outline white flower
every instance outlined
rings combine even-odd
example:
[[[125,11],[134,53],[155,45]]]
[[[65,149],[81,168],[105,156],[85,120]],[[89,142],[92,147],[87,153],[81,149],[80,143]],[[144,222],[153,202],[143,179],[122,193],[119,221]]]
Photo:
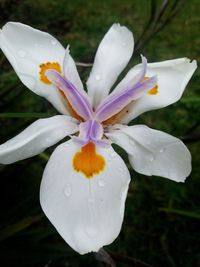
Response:
[[[0,46],[23,83],[31,90],[49,100],[61,114],[47,119],[39,119],[17,136],[0,146],[0,163],[9,164],[38,154],[67,136],[72,136],[71,140],[59,145],[53,153],[48,162],[43,175],[40,192],[41,205],[46,215],[66,242],[75,250],[81,254],[99,250],[103,246],[111,243],[119,234],[123,220],[125,203],[130,177],[128,170],[123,160],[113,149],[110,143],[115,143],[122,147],[128,154],[131,165],[137,172],[147,175],[158,175],[182,183],[191,171],[191,156],[184,144],[178,139],[163,132],[151,129],[143,125],[126,126],[128,122],[142,113],[152,109],[164,107],[177,101],[181,96],[186,86],[197,66],[195,61],[184,58],[155,63],[147,64],[146,58],[142,57],[142,64],[133,67],[110,95],[111,88],[131,57],[133,52],[134,41],[132,34],[126,27],[122,27],[118,24],[114,24],[105,35],[96,53],[94,64],[87,83],[87,95],[84,90],[75,65],[68,48],[65,50],[55,38],[48,34],[19,23],[10,22],[5,25],[0,33]]]

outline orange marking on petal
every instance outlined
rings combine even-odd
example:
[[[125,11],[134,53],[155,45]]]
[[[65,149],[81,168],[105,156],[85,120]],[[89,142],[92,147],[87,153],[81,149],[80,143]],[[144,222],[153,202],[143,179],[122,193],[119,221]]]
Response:
[[[46,71],[49,70],[49,69],[59,71],[57,72],[62,73],[61,67],[59,63],[57,62],[48,62],[46,63],[40,64],[40,72],[39,70],[40,77],[40,81],[48,85],[52,84],[50,80],[49,82],[49,80],[45,74]]]
[[[120,111],[106,120],[104,122],[103,120],[103,125],[111,125],[119,123],[129,112],[129,104]],[[133,102],[129,103],[132,104],[132,103]]]
[[[152,95],[156,95],[158,92],[158,85],[155,85],[154,87],[149,90],[148,89],[148,94]],[[150,78],[148,77],[144,77],[144,81],[148,80]]]
[[[104,157],[99,154],[96,154],[96,148],[94,143],[91,142],[81,148],[81,151],[77,152],[74,156],[73,161],[73,165],[74,169],[78,172],[82,172],[86,177],[86,178],[91,179],[93,176],[98,174],[103,171],[106,163]]]
[[[158,92],[158,85],[157,85],[152,88],[153,89],[148,90],[148,94],[152,95],[156,95]]]
[[[59,90],[59,92],[63,98],[65,102],[67,108],[71,116],[76,119],[80,121],[84,121],[84,119],[76,113],[76,112],[68,100],[66,96],[63,91]]]

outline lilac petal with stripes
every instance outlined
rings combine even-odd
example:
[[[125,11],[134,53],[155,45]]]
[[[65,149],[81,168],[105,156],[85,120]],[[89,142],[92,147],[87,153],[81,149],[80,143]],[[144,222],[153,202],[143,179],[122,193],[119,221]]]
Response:
[[[93,115],[93,111],[88,97],[85,95],[79,90],[67,79],[62,77],[57,71],[51,70],[47,70],[45,74],[46,74],[47,78],[63,92],[72,106],[79,116],[86,120],[91,119]]]
[[[120,111],[132,101],[139,98],[149,90],[157,84],[157,80],[156,76],[154,76],[145,81],[144,80],[147,68],[147,62],[146,58],[142,56],[142,68],[140,72],[135,78],[132,84],[128,84],[126,88],[122,90],[120,90],[116,92],[115,91],[111,94],[97,107],[96,114],[96,119],[102,122],[103,121],[109,118],[114,115]]]

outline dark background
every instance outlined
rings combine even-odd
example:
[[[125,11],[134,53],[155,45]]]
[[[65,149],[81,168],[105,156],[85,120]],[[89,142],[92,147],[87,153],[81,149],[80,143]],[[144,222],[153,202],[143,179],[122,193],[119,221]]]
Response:
[[[199,214],[200,162],[200,126],[200,73],[197,69],[181,100],[177,103],[167,108],[146,113],[135,120],[132,124],[142,123],[154,128],[162,130],[183,139],[192,153],[193,161],[193,171],[184,184],[176,183],[163,178],[155,177],[146,177],[138,174],[130,168],[132,178],[126,204],[125,217],[121,233],[114,243],[105,248],[115,260],[116,266],[145,266],[145,262],[158,267],[193,267],[200,266],[199,241],[200,236],[199,229],[200,212]],[[115,22],[125,25],[134,33],[136,44],[134,56],[128,67],[139,62],[139,53],[144,54],[150,62],[183,57],[200,60],[200,37],[199,33],[200,25],[200,0],[183,1],[127,0],[122,1],[110,0],[97,1],[61,0],[28,0],[22,1],[12,0],[4,1],[0,0],[0,26],[11,20],[25,23],[31,26],[48,32],[56,37],[65,46],[70,43],[72,56],[79,62],[92,63],[96,49],[105,32]],[[44,217],[39,204],[39,189],[42,173],[49,155],[54,148],[50,148],[44,153],[36,157],[6,166],[0,166],[0,263],[1,267],[37,267],[98,266],[99,263],[95,254],[80,256],[69,247],[56,232],[48,220]],[[18,133],[37,118],[57,114],[47,101],[35,95],[23,86],[1,51],[0,54],[0,141],[4,142]],[[85,83],[90,68],[79,67],[81,77]]]

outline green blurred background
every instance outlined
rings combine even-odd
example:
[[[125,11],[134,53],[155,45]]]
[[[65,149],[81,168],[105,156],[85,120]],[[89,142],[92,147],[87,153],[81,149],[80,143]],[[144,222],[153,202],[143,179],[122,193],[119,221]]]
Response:
[[[200,169],[200,126],[200,71],[197,70],[188,86],[184,95],[179,102],[164,109],[145,113],[132,123],[146,124],[150,127],[162,130],[183,139],[191,151],[193,159],[193,171],[184,184],[178,184],[163,178],[155,177],[146,177],[138,174],[130,168],[132,178],[126,204],[125,217],[121,233],[114,243],[105,248],[115,260],[116,266],[145,266],[145,262],[152,266],[193,267],[200,266],[199,225],[200,215],[199,211]],[[155,0],[126,0],[122,1],[112,0],[90,1],[72,0],[27,0],[23,1],[11,0],[0,0],[0,24],[1,28],[7,21],[18,21],[48,32],[55,36],[65,46],[70,43],[71,53],[77,62],[92,63],[97,46],[108,28],[115,22],[125,25],[133,32],[137,44],[135,54],[128,67],[139,62],[139,53],[144,54],[150,62],[183,57],[200,60],[200,4],[199,0],[184,1],[180,0],[163,1]],[[54,150],[51,148],[41,155],[7,166],[0,166],[0,186],[1,190],[0,199],[0,267],[28,267],[55,266],[60,267],[75,266],[108,266],[97,261],[95,253],[81,256],[75,252],[65,243],[42,213],[39,203],[39,188],[42,174],[49,154]],[[37,118],[57,114],[47,101],[34,94],[22,85],[1,51],[0,54],[0,139],[1,143],[17,134]],[[81,77],[85,83],[90,68],[79,67]]]

